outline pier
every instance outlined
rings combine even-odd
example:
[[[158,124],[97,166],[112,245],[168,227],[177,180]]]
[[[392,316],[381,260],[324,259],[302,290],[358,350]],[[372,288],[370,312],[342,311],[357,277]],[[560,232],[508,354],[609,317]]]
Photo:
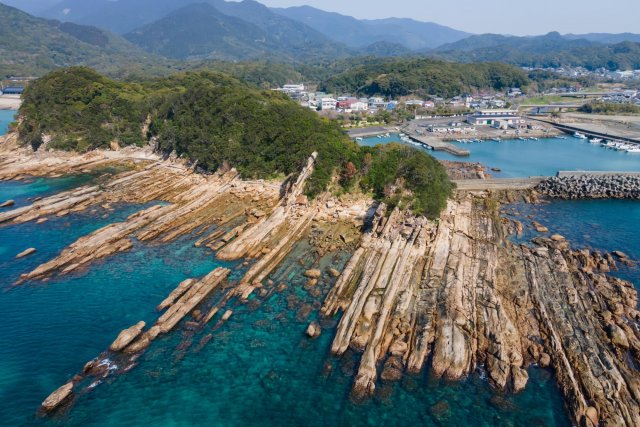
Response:
[[[542,182],[548,179],[550,177],[540,176],[541,177],[518,178],[506,178],[484,179],[478,179],[456,180],[452,181],[456,184],[458,191],[476,191],[499,190],[523,190],[532,189]]]
[[[429,149],[436,151],[444,151],[457,156],[466,157],[471,155],[469,151],[458,147],[450,143],[446,142],[434,137],[430,137],[418,134],[415,128],[408,127],[404,129],[404,131],[408,137]]]
[[[579,132],[591,138],[599,138],[611,140],[615,140],[625,142],[636,144],[640,144],[640,139],[636,138],[632,138],[627,136],[615,135],[609,132],[600,132],[587,129],[581,127],[558,123],[552,121],[544,120],[537,118],[527,117],[531,120],[536,120],[540,122],[548,124],[566,133],[572,134],[576,132]]]
[[[373,126],[375,127],[360,128],[356,129],[352,129],[346,132],[350,138],[363,138],[372,137],[392,132],[396,132],[396,130],[391,130],[381,126]]]

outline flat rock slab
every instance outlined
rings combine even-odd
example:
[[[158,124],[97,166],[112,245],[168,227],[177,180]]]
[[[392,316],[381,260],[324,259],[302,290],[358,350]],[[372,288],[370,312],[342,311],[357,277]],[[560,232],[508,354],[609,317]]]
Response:
[[[42,408],[47,411],[51,411],[55,409],[63,403],[67,398],[71,396],[74,384],[70,382],[55,390],[52,394],[48,396],[42,404]]]

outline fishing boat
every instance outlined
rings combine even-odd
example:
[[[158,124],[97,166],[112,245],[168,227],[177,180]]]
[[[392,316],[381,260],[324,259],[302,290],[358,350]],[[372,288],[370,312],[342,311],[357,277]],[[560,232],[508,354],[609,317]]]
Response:
[[[602,142],[603,140],[604,139],[597,138],[593,138],[589,140],[591,142],[589,143],[597,144]]]
[[[589,138],[585,135],[579,132],[575,132],[574,135],[574,137],[581,139],[587,139]]]

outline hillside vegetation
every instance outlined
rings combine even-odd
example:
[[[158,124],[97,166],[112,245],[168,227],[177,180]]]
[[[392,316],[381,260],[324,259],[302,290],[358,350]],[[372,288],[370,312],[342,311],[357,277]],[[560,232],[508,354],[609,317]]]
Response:
[[[355,93],[363,95],[382,95],[392,97],[406,96],[412,94],[421,96],[428,95],[436,95],[446,97],[457,95],[477,89],[486,89],[490,88],[498,90],[510,87],[525,87],[529,82],[527,76],[523,71],[513,66],[496,63],[462,64],[451,63],[427,59],[402,59],[384,60],[378,59],[354,67],[327,79],[321,85],[321,89],[331,92],[344,93]]]
[[[320,153],[315,170],[307,185],[306,192],[313,197],[328,188],[345,192],[358,186],[363,190],[371,192],[377,199],[433,217],[443,208],[453,188],[443,167],[426,153],[410,147],[395,145],[374,148],[360,147],[347,137],[336,122],[321,118],[312,111],[302,108],[280,93],[254,89],[225,74],[210,72],[188,73],[136,83],[126,83],[109,79],[88,68],[76,67],[53,72],[31,84],[25,92],[18,131],[23,142],[37,149],[47,142],[47,148],[83,151],[99,148],[109,148],[114,141],[120,145],[143,145],[151,138],[156,138],[158,149],[167,154],[174,152],[196,164],[199,169],[207,172],[234,167],[246,178],[267,178],[283,174],[297,174],[313,151]],[[145,124],[150,125],[144,135]]]
[[[550,33],[544,36],[532,37],[522,37],[506,36],[490,34],[475,36],[450,44],[442,46],[429,54],[439,57],[460,62],[495,61],[530,67],[554,68],[564,66],[581,66],[591,70],[602,68],[613,70],[621,69],[626,70],[640,68],[640,43],[629,41],[624,41],[619,43],[603,44],[596,41],[568,38],[557,33]]]
[[[87,65],[111,74],[118,74],[123,68],[133,72],[154,73],[154,68],[169,68],[160,59],[141,50],[122,38],[97,28],[69,23],[63,23],[36,18],[14,8],[0,3],[0,15],[4,21],[0,33],[0,76],[25,75],[41,75],[56,68],[74,65]]]

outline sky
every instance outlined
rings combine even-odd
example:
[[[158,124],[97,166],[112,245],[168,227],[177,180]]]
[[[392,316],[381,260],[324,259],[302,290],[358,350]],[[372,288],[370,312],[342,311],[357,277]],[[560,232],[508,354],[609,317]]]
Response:
[[[257,0],[268,6],[281,7],[307,5],[364,19],[370,19],[392,17],[406,17],[418,20],[434,22],[472,33],[497,33],[517,35],[536,35],[556,31],[563,33],[588,33],[595,32],[620,33],[625,32],[640,33],[640,0],[390,0]]]

